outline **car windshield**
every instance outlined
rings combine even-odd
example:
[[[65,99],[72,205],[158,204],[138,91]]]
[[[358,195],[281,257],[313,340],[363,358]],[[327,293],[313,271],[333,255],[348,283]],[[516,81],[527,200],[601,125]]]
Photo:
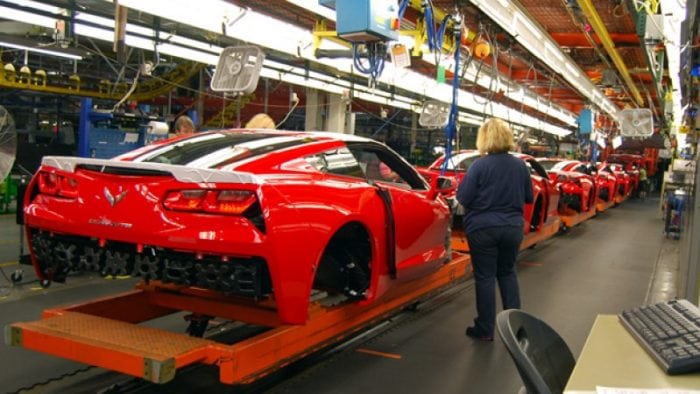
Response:
[[[197,135],[165,145],[134,159],[137,162],[151,162],[181,165],[199,168],[216,168],[246,159],[278,150],[311,142],[313,138],[307,136],[293,135],[284,135],[276,133],[213,133]]]
[[[554,169],[555,165],[562,162],[559,160],[538,160],[539,163],[548,171]]]
[[[464,153],[455,155],[450,158],[448,162],[447,169],[448,170],[467,171],[471,164],[479,157],[478,153],[469,152],[471,153]]]

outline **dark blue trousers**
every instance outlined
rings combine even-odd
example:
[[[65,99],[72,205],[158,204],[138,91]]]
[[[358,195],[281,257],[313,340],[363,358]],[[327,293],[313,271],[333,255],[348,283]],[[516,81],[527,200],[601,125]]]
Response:
[[[497,279],[504,309],[519,309],[521,305],[515,263],[523,237],[523,231],[522,227],[504,226],[481,229],[467,234],[472,264],[474,271],[477,311],[477,316],[475,320],[475,329],[480,335],[493,336],[495,323],[496,306],[495,283]]]

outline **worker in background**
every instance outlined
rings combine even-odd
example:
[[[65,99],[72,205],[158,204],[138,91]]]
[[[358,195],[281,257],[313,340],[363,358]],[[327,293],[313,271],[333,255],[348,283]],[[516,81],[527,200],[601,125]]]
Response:
[[[639,196],[642,201],[644,201],[648,192],[649,184],[647,173],[645,166],[641,165],[639,169]]]
[[[276,127],[274,120],[270,116],[265,113],[259,113],[254,116],[246,123],[245,128],[250,129],[275,129]]]
[[[485,341],[493,341],[496,312],[495,281],[498,282],[504,310],[518,308],[521,304],[515,263],[523,236],[524,221],[523,214],[524,203],[533,203],[533,190],[529,171],[522,160],[508,153],[514,148],[513,133],[505,122],[499,119],[493,118],[486,121],[478,130],[476,145],[482,156],[472,164],[459,186],[456,199],[466,210],[463,223],[469,246],[475,281],[477,316],[474,320],[474,325],[466,328],[466,335],[475,339]]]
[[[195,133],[196,129],[194,124],[191,118],[185,115],[182,115],[176,119],[174,127],[174,133],[177,137],[185,135],[189,135]]]

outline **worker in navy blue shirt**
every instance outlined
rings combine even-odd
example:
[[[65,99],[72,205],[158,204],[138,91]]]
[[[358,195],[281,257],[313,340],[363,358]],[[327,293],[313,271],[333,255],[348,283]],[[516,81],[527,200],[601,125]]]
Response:
[[[524,232],[523,208],[525,203],[532,203],[533,199],[532,185],[529,171],[524,161],[508,153],[514,147],[512,132],[506,123],[499,119],[491,118],[479,128],[476,144],[482,156],[472,164],[459,186],[457,193],[457,200],[466,210],[463,223],[469,246],[475,281],[477,316],[474,320],[474,325],[466,328],[466,335],[479,340],[493,341],[496,309],[495,283],[497,279],[504,310],[521,307],[515,263]]]

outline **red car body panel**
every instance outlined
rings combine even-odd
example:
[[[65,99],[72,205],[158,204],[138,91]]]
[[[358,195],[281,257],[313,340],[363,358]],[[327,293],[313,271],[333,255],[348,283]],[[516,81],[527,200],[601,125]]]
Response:
[[[628,198],[631,194],[635,185],[634,174],[630,174],[625,171],[622,165],[604,162],[597,164],[598,171],[607,173],[613,175],[616,179],[616,196]],[[638,172],[636,175],[638,180]]]
[[[595,169],[594,176],[596,185],[597,197],[603,202],[607,202],[615,198],[618,184],[617,176],[608,171]],[[553,169],[586,174],[591,172],[589,163],[576,160],[552,159],[547,160],[558,160],[558,162],[552,166]]]
[[[648,169],[650,163],[641,155],[625,154],[613,154],[608,156],[607,163],[614,165],[620,165],[623,171],[630,175],[631,185],[632,192],[633,191],[637,190],[640,182],[639,177],[639,169],[644,167],[647,172],[647,176],[651,176]]]
[[[559,194],[552,181],[547,178],[546,173],[532,156],[517,153],[512,154],[529,164],[533,186],[533,203],[524,205],[525,234],[540,229],[547,219],[558,214],[557,209]],[[445,171],[444,176],[452,179],[452,187],[445,195],[450,198],[454,198],[457,188],[462,180],[468,173],[468,169],[472,162],[480,157],[478,150],[460,150],[450,158],[451,163]],[[434,161],[430,167],[418,169],[427,179],[431,179],[442,174],[442,167],[445,157],[441,156]],[[537,211],[534,209],[539,198],[541,205]]]
[[[597,189],[597,184],[594,177],[583,172],[572,171],[564,169],[568,163],[567,161],[547,158],[538,158],[537,161],[542,164],[548,171],[550,180],[554,181],[561,194],[559,208],[560,213],[564,213],[570,209],[580,212],[587,212],[595,208],[598,196]]]
[[[327,133],[231,130],[198,134],[142,148],[111,160],[47,157],[31,182],[25,200],[25,219],[33,262],[39,279],[62,280],[61,264],[86,264],[89,258],[72,256],[80,250],[100,252],[98,259],[113,259],[107,274],[116,274],[114,266],[137,264],[149,254],[165,256],[159,274],[177,283],[179,273],[185,285],[204,287],[216,278],[232,279],[221,274],[240,266],[260,266],[251,275],[268,275],[281,322],[303,325],[307,318],[310,293],[319,267],[328,255],[333,238],[350,225],[367,233],[369,283],[359,302],[372,303],[397,281],[407,281],[433,272],[447,260],[449,207],[406,161],[382,144],[364,138]],[[144,161],[162,150],[177,153],[178,147],[196,146],[206,150],[208,141],[237,136],[251,137],[251,149],[217,151],[217,164],[172,165]],[[246,196],[254,201],[243,213],[169,210],[167,198],[184,194],[216,196],[215,207],[236,207],[220,196]],[[403,184],[332,172],[333,164],[362,167],[356,153],[376,153],[407,179]],[[51,194],[51,179],[58,179],[69,196]],[[282,139],[282,146],[267,149],[263,141]],[[58,248],[58,254],[48,255],[51,249],[42,244]],[[387,222],[395,225],[387,231]],[[258,140],[260,133],[268,136]]]

